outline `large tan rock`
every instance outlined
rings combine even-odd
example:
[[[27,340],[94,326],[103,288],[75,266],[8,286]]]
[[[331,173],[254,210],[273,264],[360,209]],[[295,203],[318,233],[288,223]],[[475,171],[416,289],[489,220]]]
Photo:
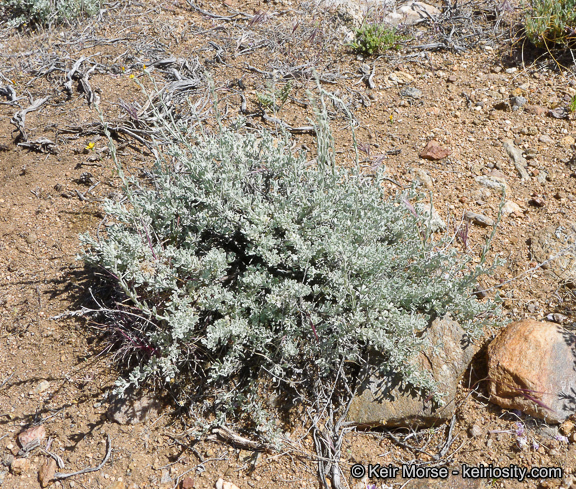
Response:
[[[455,409],[454,400],[459,380],[471,361],[476,351],[475,346],[468,341],[465,332],[456,321],[448,317],[434,321],[426,333],[430,342],[431,347],[419,355],[416,360],[420,368],[428,370],[438,385],[439,391],[444,395],[445,406],[436,406],[428,399],[423,399],[419,396],[401,389],[387,378],[372,377],[359,390],[358,394],[352,401],[348,415],[348,420],[356,424],[374,426],[382,425],[391,426],[428,426],[441,423],[451,418]]]
[[[576,357],[576,336],[555,323],[526,320],[509,324],[492,342],[487,349],[488,363],[489,393],[493,402],[507,409],[518,409],[529,415],[543,419],[550,423],[560,423],[576,411],[576,372],[574,368]]]

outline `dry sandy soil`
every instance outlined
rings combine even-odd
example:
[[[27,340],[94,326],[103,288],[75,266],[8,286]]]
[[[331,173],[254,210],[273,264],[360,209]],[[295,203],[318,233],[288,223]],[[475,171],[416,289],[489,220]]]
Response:
[[[278,89],[292,79],[290,98],[276,116],[294,127],[308,125],[313,114],[305,91],[315,89],[312,67],[321,75],[323,89],[338,94],[353,112],[364,168],[380,163],[387,166],[391,194],[428,173],[435,206],[453,233],[467,210],[497,219],[501,195],[478,184],[475,178],[499,170],[510,188],[507,198],[520,207],[499,222],[489,260],[499,255],[507,260],[482,287],[497,287],[504,300],[502,313],[512,320],[562,314],[571,322],[573,295],[556,276],[540,268],[530,249],[530,238],[546,227],[573,226],[576,179],[569,160],[574,157],[575,116],[557,119],[535,109],[495,110],[492,106],[512,95],[526,97],[529,105],[549,109],[565,105],[576,92],[574,65],[560,68],[548,57],[535,54],[510,41],[515,19],[487,4],[469,6],[465,16],[412,27],[402,47],[364,60],[343,44],[347,32],[345,16],[298,1],[208,0],[200,5],[211,17],[182,1],[120,2],[108,5],[101,15],[80,24],[36,31],[0,29],[0,85],[11,86],[19,99],[12,103],[5,96],[0,107],[0,485],[6,489],[39,487],[38,472],[49,451],[63,459],[62,474],[98,466],[111,442],[111,456],[100,470],[55,481],[53,488],[171,488],[186,480],[187,487],[209,488],[221,477],[242,489],[280,487],[320,488],[312,442],[295,419],[281,427],[293,441],[281,452],[259,454],[220,439],[196,438],[190,434],[195,421],[167,401],[162,411],[137,424],[120,425],[107,419],[108,400],[118,374],[112,351],[100,355],[106,343],[84,318],[62,315],[89,303],[90,277],[76,258],[80,250],[79,233],[95,233],[102,220],[101,201],[122,191],[99,124],[100,116],[75,78],[69,91],[65,91],[66,74],[82,56],[81,74],[94,67],[88,79],[105,121],[115,128],[141,128],[132,114],[148,101],[136,79],[151,93],[174,80],[172,68],[185,72],[181,60],[165,66],[153,62],[171,57],[186,61],[202,76],[211,74],[224,124],[239,116],[245,99],[245,114],[258,114],[258,94],[265,93],[272,81]],[[460,388],[460,402],[452,435],[457,438],[442,460],[454,463],[564,467],[566,475],[576,470],[576,441],[569,423],[561,428],[570,442],[555,439],[558,431],[487,403],[484,383],[481,353]],[[346,475],[353,463],[399,464],[403,461],[430,461],[447,439],[448,425],[416,432],[395,431],[405,444],[396,444],[386,431],[348,433],[340,462]],[[115,131],[119,159],[127,170],[137,176],[154,162],[150,150],[126,131]],[[16,436],[29,426],[44,425],[48,437],[30,453],[20,472],[8,469],[19,449]],[[347,117],[336,113],[332,123],[341,164],[354,160]],[[461,487],[560,487],[562,481],[454,481]],[[490,229],[471,224],[465,237],[454,244],[478,258]],[[523,180],[502,147],[507,138],[529,155],[528,179]],[[209,121],[214,109],[206,83],[186,93]],[[449,157],[439,161],[422,160],[417,155],[431,138],[452,151]],[[50,96],[38,110],[26,113],[24,135],[10,119],[34,101]],[[346,477],[342,487],[400,487],[400,481],[356,481]],[[525,428],[530,446],[520,448],[517,433],[519,421]],[[257,115],[247,115],[251,125],[273,128],[273,124]],[[295,134],[296,143],[313,149],[312,136]],[[407,86],[421,90],[420,98],[400,95]],[[416,46],[442,41],[446,46],[435,50]],[[29,144],[46,137],[56,145]],[[428,481],[404,487],[433,487]]]

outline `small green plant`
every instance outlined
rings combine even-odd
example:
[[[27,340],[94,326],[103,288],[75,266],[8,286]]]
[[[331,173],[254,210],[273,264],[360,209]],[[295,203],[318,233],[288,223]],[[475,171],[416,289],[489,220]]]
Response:
[[[363,55],[368,56],[390,49],[397,49],[403,36],[398,35],[396,29],[388,27],[382,24],[365,24],[356,30],[355,35],[355,39],[351,44],[352,49],[358,53]]]
[[[98,13],[101,5],[101,0],[4,0],[0,6],[0,14],[8,21],[8,25],[15,27],[21,27],[26,25],[37,26],[49,26],[56,24],[74,20],[82,17],[94,15]]]
[[[83,236],[85,262],[106,273],[116,292],[116,311],[105,310],[112,334],[130,362],[131,373],[118,381],[119,393],[153,379],[170,388],[180,404],[191,398],[211,400],[221,423],[229,413],[245,413],[263,433],[268,429],[261,387],[263,378],[281,380],[301,391],[322,385],[331,390],[343,367],[358,372],[378,351],[376,368],[409,386],[435,393],[433,380],[411,360],[427,345],[423,332],[436,317],[451,313],[474,337],[494,310],[494,303],[478,301],[472,293],[478,276],[485,272],[445,243],[432,241],[426,227],[429,219],[408,202],[418,197],[408,192],[390,200],[385,194],[381,172],[373,179],[337,166],[325,114],[317,123],[317,165],[309,166],[305,152],[293,153],[289,136],[269,133],[245,134],[223,129],[218,135],[197,134],[193,145],[168,121],[165,130],[178,140],[171,146],[155,153],[159,156],[148,183],[125,179],[127,203],[108,201],[105,206],[109,221],[105,236]]]
[[[267,109],[273,110],[275,112],[279,112],[287,101],[292,89],[292,82],[290,79],[284,86],[279,89],[275,90],[269,85],[267,92],[262,94],[258,93],[256,95],[258,101],[261,106]]]
[[[569,108],[569,111],[573,113],[576,112],[576,96],[575,94],[572,98],[568,108]]]
[[[573,47],[576,43],[576,0],[529,0],[529,4],[525,18],[525,29],[527,38],[537,47],[551,47],[555,45],[562,47]]]

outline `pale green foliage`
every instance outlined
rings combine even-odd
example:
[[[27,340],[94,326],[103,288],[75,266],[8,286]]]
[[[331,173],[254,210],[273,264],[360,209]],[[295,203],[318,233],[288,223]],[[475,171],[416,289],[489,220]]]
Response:
[[[76,19],[81,17],[94,15],[98,13],[101,4],[100,0],[4,0],[0,7],[0,11],[12,27],[19,27],[25,25],[41,25],[46,26]]]
[[[526,13],[525,24],[526,34],[529,40],[535,45],[539,47],[550,47],[555,44],[573,47],[576,43],[576,0],[529,0],[529,6]]]
[[[569,111],[572,112],[576,112],[576,95],[574,96],[573,96],[569,105]]]
[[[105,206],[112,223],[103,239],[84,236],[86,262],[107,270],[146,320],[141,321],[138,342],[142,351],[140,365],[119,385],[123,388],[153,378],[180,380],[185,372],[204,372],[206,385],[219,386],[218,400],[224,408],[240,406],[262,421],[265,417],[257,408],[257,382],[249,382],[267,370],[274,378],[330,382],[341,363],[363,365],[368,351],[379,351],[384,359],[381,369],[409,384],[424,389],[434,389],[430,378],[409,362],[425,346],[421,335],[433,318],[450,312],[473,334],[478,332],[479,317],[493,305],[477,301],[470,293],[480,271],[465,272],[466,260],[448,247],[428,240],[425,217],[413,217],[405,194],[391,201],[385,197],[380,177],[368,178],[335,166],[326,122],[318,124],[318,166],[306,166],[306,155],[290,152],[291,142],[264,131],[254,136],[225,131],[219,135],[198,135],[195,146],[183,141],[162,152],[166,160],[158,161],[149,187],[133,180],[130,185],[128,204],[109,202]]]
[[[271,109],[275,112],[279,112],[288,99],[292,90],[292,81],[290,80],[279,89],[275,90],[271,84],[265,93],[256,93],[257,100],[264,108]]]
[[[397,33],[395,28],[387,27],[386,25],[374,23],[368,23],[355,30],[355,39],[350,45],[357,53],[368,56],[382,52],[391,49],[397,49],[400,41],[404,38]]]

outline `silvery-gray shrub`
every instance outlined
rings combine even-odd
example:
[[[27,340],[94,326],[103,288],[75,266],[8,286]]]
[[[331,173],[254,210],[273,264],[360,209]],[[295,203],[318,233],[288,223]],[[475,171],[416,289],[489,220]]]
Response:
[[[84,236],[86,262],[106,270],[141,316],[137,331],[125,332],[126,346],[139,351],[139,364],[118,384],[121,390],[155,378],[170,383],[201,376],[205,386],[218,386],[220,399],[226,399],[228,407],[241,404],[256,393],[238,379],[255,379],[264,371],[276,379],[301,381],[313,372],[318,382],[329,381],[342,364],[363,365],[368,351],[380,351],[381,369],[401,378],[406,384],[428,391],[434,387],[430,378],[410,361],[425,345],[424,331],[433,319],[450,312],[473,336],[495,304],[479,301],[470,293],[482,271],[444,242],[431,240],[425,221],[409,202],[415,195],[402,194],[392,199],[386,196],[379,173],[372,179],[335,165],[325,129],[320,123],[317,164],[307,164],[307,155],[291,151],[291,140],[263,131],[255,135],[225,130],[216,135],[196,134],[195,145],[183,140],[162,151],[149,180],[127,182],[127,203],[107,202],[105,206],[111,224],[102,238]]]
[[[94,15],[98,13],[101,5],[101,0],[4,0],[0,6],[0,13],[3,13],[10,26],[17,27],[27,24],[48,26],[57,23],[74,20],[80,17]]]

